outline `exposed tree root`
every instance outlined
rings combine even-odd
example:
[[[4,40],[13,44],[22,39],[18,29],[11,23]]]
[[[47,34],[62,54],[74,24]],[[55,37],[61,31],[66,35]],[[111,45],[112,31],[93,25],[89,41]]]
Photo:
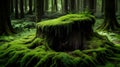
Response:
[[[89,66],[90,67],[96,67],[98,65],[102,65],[109,61],[110,62],[115,61],[119,61],[120,56],[119,58],[120,47],[117,47],[113,45],[113,44],[108,41],[107,40],[105,37],[100,37],[99,39],[103,38],[104,42],[100,44],[104,44],[104,46],[99,47],[95,49],[96,48],[92,49],[81,50],[77,50],[68,52],[57,52],[49,50],[46,51],[45,45],[41,45],[36,47],[37,48],[31,49],[27,48],[26,46],[20,45],[18,43],[17,47],[15,44],[10,45],[9,47],[4,50],[5,49],[0,49],[0,60],[4,60],[4,63],[3,61],[0,61],[1,63],[0,62],[0,66],[2,62],[3,66],[10,67],[10,66],[19,67],[30,67],[28,66],[33,67],[78,67],[80,66],[85,67]]]
[[[109,31],[113,31],[114,32],[119,30],[120,28],[120,24],[114,19],[105,19],[101,26],[97,28],[99,29],[97,30],[99,30],[106,31],[104,30]]]

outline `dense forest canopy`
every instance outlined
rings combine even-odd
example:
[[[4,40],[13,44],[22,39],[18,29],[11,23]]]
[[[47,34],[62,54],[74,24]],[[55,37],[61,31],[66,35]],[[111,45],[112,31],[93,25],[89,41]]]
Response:
[[[120,0],[2,0],[0,3],[0,67],[89,67],[120,67]]]

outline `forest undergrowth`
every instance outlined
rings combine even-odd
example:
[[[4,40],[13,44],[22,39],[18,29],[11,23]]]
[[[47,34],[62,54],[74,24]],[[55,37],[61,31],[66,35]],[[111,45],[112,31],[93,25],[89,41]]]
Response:
[[[32,42],[33,43],[37,44],[37,42],[40,43],[37,48],[31,49],[28,47],[33,44],[29,43],[25,43],[29,41],[30,41],[34,38],[36,34],[36,30],[34,24],[35,26],[35,22],[26,22],[19,20],[19,23],[18,20],[12,20],[13,24],[13,27],[17,30],[19,29],[18,33],[10,36],[0,36],[0,67],[8,67],[12,66],[17,67],[76,67],[80,66],[85,67],[87,66],[92,67],[119,67],[120,65],[120,45],[120,37],[119,33],[98,31],[96,29],[103,21],[103,19],[97,19],[96,23],[94,27],[94,31],[98,32],[101,35],[107,36],[110,41],[116,45],[114,46],[112,46],[106,45],[107,48],[102,48],[86,50],[80,51],[82,50],[76,50],[69,52],[58,52],[48,49],[46,49],[44,45],[41,44],[47,44],[44,39],[37,39]],[[94,44],[97,42],[93,42]]]

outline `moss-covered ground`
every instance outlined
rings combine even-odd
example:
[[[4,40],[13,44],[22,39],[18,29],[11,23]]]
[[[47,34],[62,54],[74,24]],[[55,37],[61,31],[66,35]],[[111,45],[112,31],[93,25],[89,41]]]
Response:
[[[36,31],[35,29],[30,29],[22,27],[22,28],[26,30],[22,30],[22,32],[20,32],[14,35],[8,36],[0,36],[0,67],[89,67],[120,67],[120,35],[118,33],[110,32],[103,32],[97,31],[100,35],[105,35],[113,43],[111,43],[108,44],[107,42],[105,46],[95,49],[81,50],[83,51],[77,50],[76,50],[68,52],[58,52],[48,49],[45,48],[44,44],[47,44],[44,39],[40,38],[38,38],[33,41],[31,40],[35,37]],[[105,40],[103,40],[98,40],[98,38],[93,37],[93,39],[89,42],[94,45],[99,44]],[[98,26],[102,21],[101,19],[97,19],[97,21],[94,27],[95,32]],[[29,47],[34,44],[33,43],[37,45],[38,46],[32,49]],[[114,46],[111,44],[114,43],[115,44]],[[29,41],[32,41],[30,44]],[[104,36],[103,37],[103,39],[104,39],[104,37]],[[38,42],[39,44],[36,43]],[[18,28],[20,28],[19,26]]]

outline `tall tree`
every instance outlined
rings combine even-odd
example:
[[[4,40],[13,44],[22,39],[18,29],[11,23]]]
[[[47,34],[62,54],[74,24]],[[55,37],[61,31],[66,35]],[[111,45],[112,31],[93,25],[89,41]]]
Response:
[[[42,17],[44,14],[44,0],[36,0],[35,4],[36,3],[35,11],[36,9],[36,22],[37,22],[41,21]]]
[[[29,0],[29,9],[28,14],[32,14],[32,0]]]
[[[76,0],[70,0],[70,11],[74,13],[76,9],[74,8],[76,8],[75,4],[76,6]]]
[[[43,10],[48,11],[49,5],[49,0],[44,0],[45,4],[44,3],[45,9]]]
[[[26,14],[27,11],[27,0],[24,0],[24,10]]]
[[[52,12],[56,12],[58,9],[58,5],[57,0],[51,0],[52,8]]]
[[[70,0],[64,0],[64,5],[63,9],[64,7],[64,12],[67,13],[69,12],[69,6],[68,1]]]
[[[119,26],[120,28],[120,26],[117,21],[115,13],[116,12],[115,9],[115,0],[104,0],[104,23],[98,28],[104,30],[113,31],[117,29],[118,29]],[[109,2],[109,3],[108,4],[108,2]]]
[[[14,1],[15,5],[15,18],[18,19],[19,18],[18,13],[19,13],[18,10],[18,0],[16,0]]]
[[[120,14],[120,0],[117,0],[117,4],[118,8],[117,6],[118,10],[117,12],[119,16]]]
[[[0,15],[0,35],[7,34],[8,35],[13,33],[14,32],[12,26],[11,27],[10,14],[10,0],[2,0],[0,3],[0,12],[1,10]]]
[[[93,14],[96,12],[96,0],[89,0],[89,4],[88,8],[92,15]]]
[[[13,2],[14,0],[10,0],[10,13],[12,14],[14,12],[14,8],[13,5],[14,7]]]
[[[20,1],[20,18],[24,18],[24,11],[23,2],[25,1],[21,0]]]
[[[83,7],[85,11],[88,7],[88,0],[84,0],[83,3]]]

